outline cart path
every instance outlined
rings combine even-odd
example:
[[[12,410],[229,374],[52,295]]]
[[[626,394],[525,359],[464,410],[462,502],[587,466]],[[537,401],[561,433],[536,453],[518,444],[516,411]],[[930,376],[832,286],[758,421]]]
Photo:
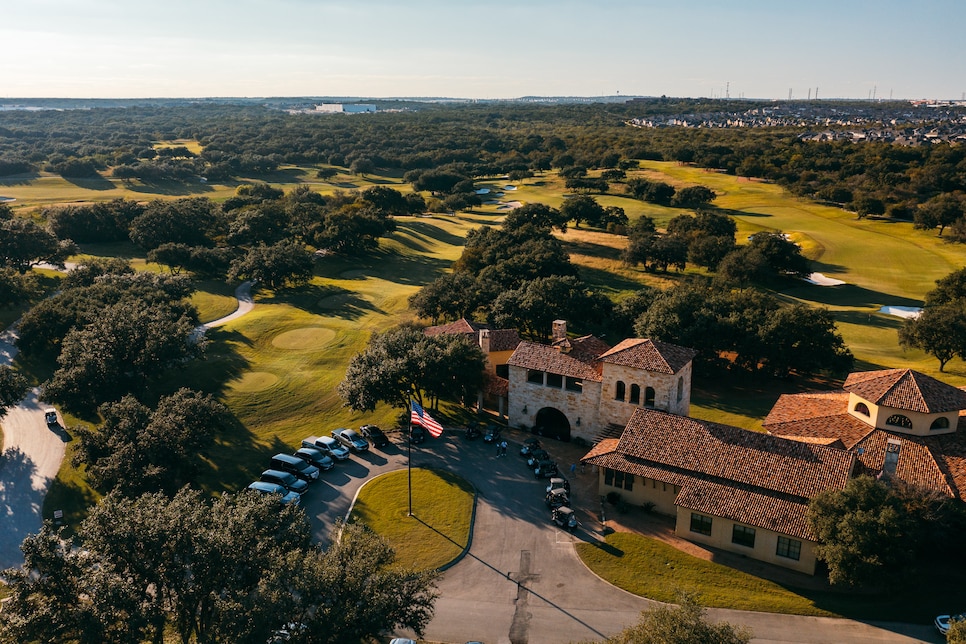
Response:
[[[18,406],[10,409],[0,420],[3,430],[3,450],[0,454],[0,569],[22,565],[24,560],[19,547],[26,536],[39,532],[43,521],[42,512],[44,498],[62,463],[70,436],[62,426],[48,427],[44,417],[44,406],[39,399],[39,388],[34,388]],[[245,282],[236,289],[235,294],[238,304],[236,311],[229,315],[197,327],[194,332],[201,336],[209,329],[237,319],[251,311],[254,306],[251,294],[252,282]],[[18,336],[15,324],[0,334],[0,365],[11,365],[19,350],[15,344]]]

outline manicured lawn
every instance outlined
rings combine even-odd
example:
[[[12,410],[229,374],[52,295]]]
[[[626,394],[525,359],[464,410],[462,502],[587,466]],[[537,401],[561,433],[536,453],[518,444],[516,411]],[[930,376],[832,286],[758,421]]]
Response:
[[[771,582],[720,564],[693,557],[657,540],[631,533],[612,533],[606,537],[606,543],[577,543],[577,552],[586,565],[605,580],[632,593],[664,602],[675,602],[677,593],[683,591],[695,593],[697,601],[703,606],[793,614],[843,617],[891,621],[925,622],[931,619],[939,606],[956,605],[956,601],[966,600],[966,593],[951,579],[926,588],[889,589],[879,594],[806,590]]]
[[[409,516],[409,489],[407,472],[403,470],[383,475],[372,480],[361,489],[350,516],[350,522],[363,523],[388,541],[396,552],[398,567],[425,570],[437,569],[454,560],[469,543],[475,493],[468,482],[448,472],[416,468],[412,472],[412,504],[413,516]]]

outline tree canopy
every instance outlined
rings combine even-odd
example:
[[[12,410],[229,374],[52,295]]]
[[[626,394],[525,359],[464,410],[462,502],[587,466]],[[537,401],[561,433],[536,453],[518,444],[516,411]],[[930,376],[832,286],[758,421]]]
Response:
[[[47,525],[23,542],[25,566],[4,571],[11,597],[0,616],[0,636],[11,641],[51,641],[90,644],[112,641],[161,643],[171,633],[182,643],[264,643],[286,624],[297,624],[290,641],[309,644],[359,642],[391,629],[408,628],[420,633],[433,614],[434,574],[395,569],[392,548],[361,525],[345,525],[337,542],[324,551],[311,544],[308,520],[299,508],[281,505],[276,496],[251,493],[225,494],[210,502],[198,492],[184,488],[172,497],[151,493],[132,499],[113,494],[106,496],[77,529],[77,548]]]

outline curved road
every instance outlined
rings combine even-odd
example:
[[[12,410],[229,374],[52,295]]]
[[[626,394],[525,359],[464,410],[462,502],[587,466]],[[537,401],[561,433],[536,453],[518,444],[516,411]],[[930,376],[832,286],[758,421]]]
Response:
[[[0,570],[22,565],[24,560],[19,546],[26,536],[37,533],[41,529],[43,500],[51,483],[56,476],[65,454],[65,443],[71,439],[61,425],[51,429],[45,422],[43,410],[46,406],[38,402],[39,391],[35,387],[18,407],[10,409],[2,419],[3,435],[3,451],[0,455]],[[230,315],[198,327],[195,332],[202,336],[207,329],[221,325],[238,318],[252,310],[251,282],[245,282],[236,289],[235,294],[239,307]],[[0,364],[10,365],[17,354],[15,326],[0,333]]]

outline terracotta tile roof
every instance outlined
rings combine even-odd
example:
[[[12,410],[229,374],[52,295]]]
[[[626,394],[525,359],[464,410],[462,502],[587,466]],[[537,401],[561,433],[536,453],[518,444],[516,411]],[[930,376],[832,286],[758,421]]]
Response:
[[[476,340],[479,330],[487,327],[463,318],[454,322],[427,327],[423,330],[425,335],[432,336],[443,334],[464,334],[472,336],[474,340]]]
[[[604,439],[597,443],[581,460],[584,460],[611,453],[615,451],[619,441],[618,439]]]
[[[608,351],[600,355],[601,361],[619,365],[640,368],[652,372],[670,374],[676,373],[693,360],[697,352],[692,349],[648,339],[626,339]]]
[[[510,351],[516,348],[519,344],[521,340],[519,335],[516,329],[495,329],[489,331],[490,347],[490,352]]]
[[[610,346],[594,336],[589,335],[571,339],[567,338],[552,342],[552,346],[578,360],[589,363],[593,362],[596,364],[599,360],[599,356],[609,350]]]
[[[845,382],[844,389],[878,405],[926,413],[939,413],[966,409],[966,392],[916,371],[908,369],[892,369],[876,371],[851,373]]]
[[[697,481],[683,486],[675,502],[679,506],[701,513],[721,517],[747,525],[762,528],[806,540],[815,541],[816,537],[810,529],[807,520],[808,501],[794,496],[778,494],[743,485],[725,485],[704,481]]]
[[[869,473],[875,475],[883,470],[887,444],[890,439],[899,443],[899,455],[895,475],[898,479],[952,496],[954,492],[926,441],[931,440],[937,448],[943,441],[935,441],[942,437],[923,438],[890,432],[877,428],[855,446],[855,451],[861,463]]]
[[[728,481],[644,462],[614,450],[615,445],[604,446],[603,441],[581,460],[598,466],[631,473],[637,477],[658,480],[682,488],[674,503],[695,511],[727,518],[747,525],[769,529],[802,539],[815,540],[808,528],[806,517],[808,501],[804,498]]]
[[[962,416],[959,427],[956,433],[924,438],[920,440],[927,446],[937,465],[943,473],[954,495],[961,500],[966,500],[966,430]]]
[[[648,409],[636,409],[620,440],[617,450],[631,458],[737,483],[751,485],[773,491],[808,498],[828,489],[842,489],[848,481],[854,461],[854,454],[839,449],[786,439],[771,435]]]
[[[527,341],[521,341],[509,359],[507,364],[524,368],[545,371],[561,375],[579,378],[584,380],[600,382],[602,378],[596,361],[584,362],[574,356],[574,352],[568,353],[563,353],[555,347]]]
[[[484,376],[484,387],[483,389],[486,394],[507,398],[508,397],[509,387],[509,381],[506,379],[487,372]]]
[[[796,439],[839,439],[845,447],[849,449],[873,430],[871,426],[848,414],[848,392],[839,390],[830,392],[812,392],[782,395],[761,425],[769,434]]]

